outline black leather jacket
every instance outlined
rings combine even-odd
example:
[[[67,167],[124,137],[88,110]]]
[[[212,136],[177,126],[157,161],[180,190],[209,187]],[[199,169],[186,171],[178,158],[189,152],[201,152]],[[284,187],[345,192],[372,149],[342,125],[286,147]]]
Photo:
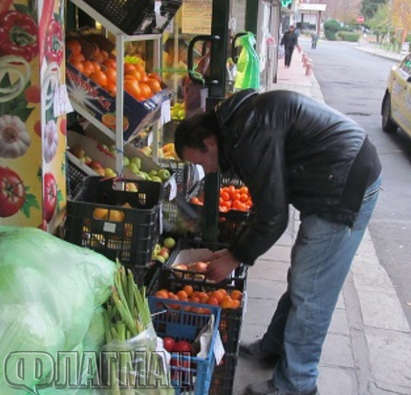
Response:
[[[367,140],[365,131],[356,123],[337,111],[306,96],[290,91],[275,91],[259,94],[252,90],[245,90],[234,95],[216,107],[216,114],[220,127],[219,136],[219,158],[221,171],[232,170],[248,186],[254,202],[254,213],[249,225],[229,249],[235,257],[246,264],[253,264],[254,260],[272,246],[286,229],[288,221],[288,204],[292,204],[303,214],[317,214],[333,220],[352,224],[359,209],[366,187],[371,183],[370,174],[373,176],[381,170],[374,146]]]

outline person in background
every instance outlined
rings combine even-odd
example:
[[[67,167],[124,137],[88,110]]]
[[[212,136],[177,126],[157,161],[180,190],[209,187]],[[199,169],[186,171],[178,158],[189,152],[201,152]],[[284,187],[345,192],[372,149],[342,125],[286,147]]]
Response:
[[[311,35],[311,47],[312,49],[316,49],[318,40],[318,35],[316,31],[314,31]]]
[[[248,385],[246,395],[317,395],[318,366],[322,348],[338,298],[353,259],[375,207],[381,183],[381,165],[375,148],[362,128],[348,117],[327,106],[301,94],[283,90],[261,93],[248,89],[235,94],[210,111],[182,121],[175,131],[175,149],[180,159],[196,164],[202,165],[206,173],[231,171],[239,177],[250,190],[254,206],[253,213],[246,227],[228,249],[215,252],[205,259],[210,261],[206,275],[208,279],[219,283],[241,264],[251,265],[278,240],[287,227],[290,203],[300,211],[301,224],[292,250],[287,289],[279,301],[273,318],[264,336],[253,343],[240,345],[240,353],[256,362],[269,361],[274,370],[271,380]]]
[[[284,45],[285,55],[285,66],[286,68],[290,67],[292,56],[295,47],[296,45],[300,53],[302,51],[301,50],[298,44],[298,37],[295,32],[295,27],[292,25],[290,25],[289,28],[284,34],[281,40],[280,45]]]

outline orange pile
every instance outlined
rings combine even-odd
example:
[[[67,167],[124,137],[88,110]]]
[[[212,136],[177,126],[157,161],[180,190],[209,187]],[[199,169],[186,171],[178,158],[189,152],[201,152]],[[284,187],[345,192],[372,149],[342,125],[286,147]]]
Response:
[[[251,196],[247,187],[245,186],[238,188],[236,188],[232,185],[220,188],[219,207],[219,211],[224,213],[233,210],[246,212],[249,211],[253,204]],[[191,203],[198,205],[203,205],[203,200],[198,197],[191,198]]]
[[[238,290],[234,290],[230,292],[222,288],[214,291],[205,292],[203,291],[194,291],[192,286],[187,285],[176,293],[171,292],[166,289],[162,289],[156,292],[155,296],[159,298],[177,300],[181,301],[205,304],[219,306],[223,309],[236,309],[241,306],[242,292]],[[209,313],[208,309],[194,307],[194,308],[186,307],[184,311],[191,311],[199,313]]]
[[[116,96],[116,83],[117,71],[115,58],[107,52],[98,48],[94,52],[90,59],[86,59],[82,51],[81,43],[75,39],[69,39],[66,44],[70,52],[68,62],[80,72],[108,91],[112,96]],[[147,74],[142,65],[131,63],[124,63],[124,90],[139,101],[143,101],[151,97],[162,89],[160,77],[155,73],[151,73]]]

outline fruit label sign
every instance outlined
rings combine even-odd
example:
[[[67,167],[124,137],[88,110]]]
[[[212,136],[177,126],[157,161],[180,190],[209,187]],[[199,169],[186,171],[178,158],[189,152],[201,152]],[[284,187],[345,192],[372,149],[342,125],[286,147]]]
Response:
[[[103,231],[105,232],[112,233],[116,233],[116,224],[115,224],[111,222],[105,222],[103,226]]]
[[[73,112],[73,109],[71,105],[70,101],[68,97],[67,88],[65,84],[61,84],[56,90],[54,98],[53,107],[54,116],[57,117],[64,114],[68,113]]]
[[[161,105],[161,124],[163,125],[171,120],[171,107],[170,100],[165,100]]]

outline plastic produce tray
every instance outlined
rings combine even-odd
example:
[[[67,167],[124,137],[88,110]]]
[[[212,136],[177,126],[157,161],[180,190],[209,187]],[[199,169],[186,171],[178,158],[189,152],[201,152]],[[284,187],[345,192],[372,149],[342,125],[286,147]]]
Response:
[[[149,297],[149,305],[152,314],[167,310],[164,312],[153,315],[153,325],[158,336],[163,337],[169,336],[177,340],[184,340],[193,342],[202,328],[207,325],[211,314],[200,314],[183,310],[186,307],[200,306],[209,309],[210,313],[214,315],[214,325],[209,349],[206,358],[200,358],[193,356],[180,355],[176,353],[171,353],[171,358],[175,358],[182,362],[171,366],[171,376],[173,384],[176,389],[176,394],[180,394],[188,392],[195,395],[203,395],[208,393],[215,364],[214,347],[219,326],[221,309],[215,306],[201,305],[188,302],[174,301],[171,302],[165,299],[161,299],[154,297]]]

